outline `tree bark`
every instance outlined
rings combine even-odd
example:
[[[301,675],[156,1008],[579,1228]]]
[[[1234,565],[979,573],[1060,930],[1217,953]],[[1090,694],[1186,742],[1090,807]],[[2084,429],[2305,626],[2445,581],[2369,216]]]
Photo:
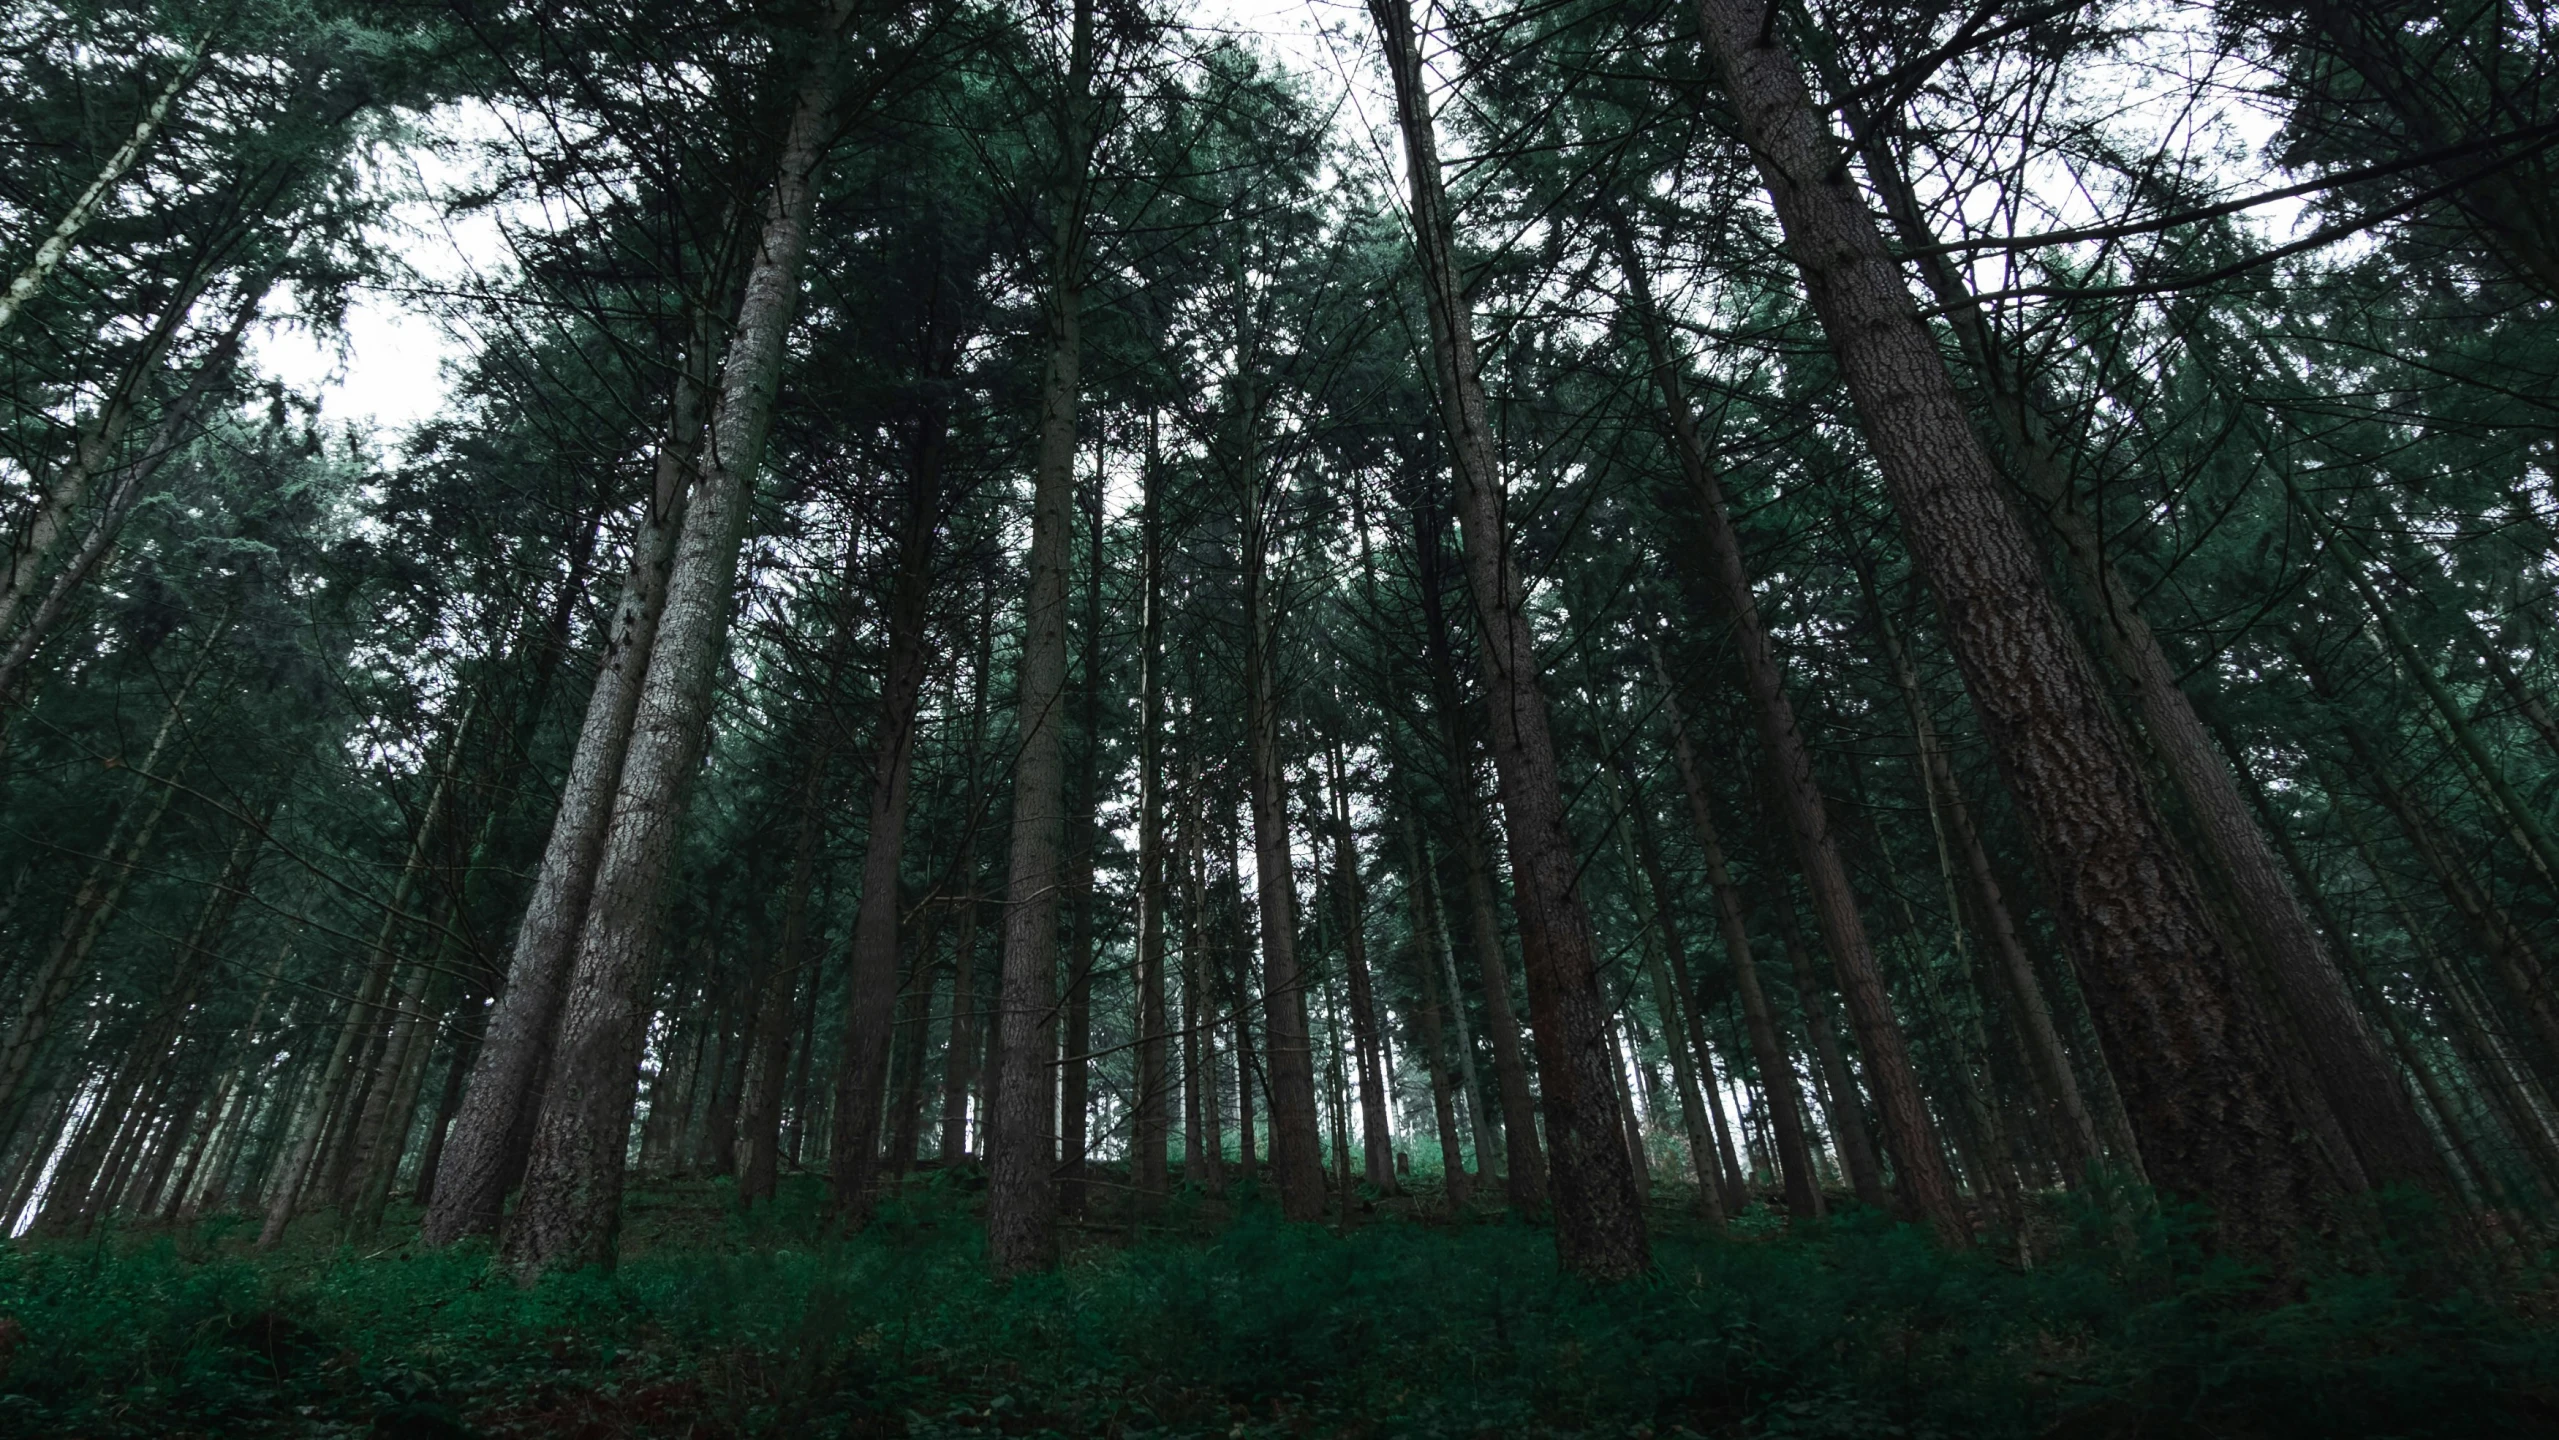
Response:
[[[1609,1064],[1608,1023],[1597,985],[1590,925],[1580,893],[1525,593],[1504,523],[1504,495],[1487,420],[1465,288],[1455,269],[1454,237],[1418,45],[1406,0],[1371,0],[1393,79],[1410,175],[1416,248],[1424,285],[1445,429],[1451,448],[1468,577],[1482,639],[1480,656],[1490,700],[1492,747],[1508,834],[1545,1114],[1559,1257],[1566,1270],[1598,1278],[1632,1277],[1650,1265],[1649,1243]]]
[[[1139,667],[1138,925],[1136,975],[1137,1043],[1132,1131],[1132,1178],[1141,1208],[1153,1210],[1169,1187],[1168,1150],[1170,1123],[1167,1065],[1167,1015],[1164,854],[1161,733],[1164,723],[1162,688],[1161,481],[1155,416],[1150,412],[1142,484]],[[1185,1129],[1186,1159],[1197,1152],[1198,1135],[1195,1121]],[[1185,1063],[1185,1082],[1195,1075],[1195,1066]],[[1196,1117],[1195,1099],[1185,1119]]]
[[[1818,1217],[1824,1210],[1803,1121],[1802,1102],[1794,1071],[1761,984],[1741,897],[1731,878],[1710,803],[1668,672],[1654,651],[1655,676],[1664,689],[1662,708],[1671,738],[1671,752],[1703,856],[1754,1059],[1769,1099],[1769,1122],[1776,1138],[1781,1175],[1790,1213],[1803,1220]],[[1810,857],[1816,849],[1826,859],[1835,882],[1844,889],[1847,880],[1828,835],[1817,790],[1809,800],[1817,845],[1806,842],[1804,830],[1797,830],[1798,855],[1808,876],[1814,869]],[[1887,1002],[1882,1018],[1897,1056],[1900,1031]],[[1853,897],[1847,897],[1845,910],[1857,941],[1863,941],[1862,921],[1857,921]],[[1782,734],[1793,739],[1792,717],[1779,690],[1776,700],[1787,728]],[[1805,783],[1809,785],[1809,760],[1797,746]],[[1934,1155],[1934,1143],[1926,1135],[1923,1118],[1921,1137]],[[1779,748],[1772,744],[1768,751],[1773,765]]]
[[[632,538],[629,568],[605,630],[595,678],[536,878],[513,943],[506,979],[497,996],[444,1152],[422,1228],[424,1243],[440,1247],[471,1234],[494,1233],[525,1162],[575,947],[586,913],[660,615],[701,427],[700,397],[708,382],[714,343],[708,312],[696,311],[693,337],[676,382],[668,433],[656,457],[654,490]]]
[[[25,303],[36,295],[76,242],[114,185],[136,161],[165,122],[174,103],[196,75],[212,32],[209,25],[184,51],[178,68],[147,104],[126,140],[115,150],[38,247],[37,252],[0,296],[0,330],[5,330]]]
[[[1695,495],[1706,542],[1706,567],[1730,627],[1766,763],[1813,906],[1817,929],[1831,955],[1877,1098],[1903,1199],[1947,1244],[1967,1244],[1970,1234],[1935,1138],[1899,1024],[1832,829],[1826,805],[1750,580],[1739,536],[1686,399],[1680,364],[1667,341],[1631,224],[1613,215],[1616,245],[1687,482]],[[1812,1215],[1819,1191],[1811,1180],[1791,1074],[1776,1043],[1754,966],[1737,956],[1736,981],[1774,1111],[1771,1117],[1786,1170],[1790,1209],[1800,1216]]]
[[[2214,1205],[2221,1243],[2284,1264],[2317,1206],[2322,1184],[2298,1149],[2269,1041],[2240,993],[2232,959],[2207,916],[2199,884],[2167,832],[2133,754],[2043,577],[2034,547],[2011,509],[1945,365],[1796,68],[1756,0],[1698,0],[1705,45],[1763,177],[1916,561],[1944,612],[1946,634],[2049,882],[2057,919],[2125,1094],[2148,1174],[2163,1190]]]
[[[1398,1193],[1379,1025],[1365,938],[1366,898],[1345,786],[1346,768],[1338,741],[1328,751],[1335,854],[1335,897],[1341,912],[1349,1014],[1358,1074],[1363,1150],[1363,1179],[1373,1188],[1387,1195]]]
[[[1063,842],[1067,576],[1080,386],[1082,289],[1091,158],[1092,0],[1074,0],[1052,203],[1050,273],[1043,301],[1047,346],[1034,474],[1023,637],[1017,675],[1019,742],[1013,782],[1012,836],[989,1113],[985,1218],[990,1265],[999,1277],[1050,1267],[1056,1259],[1055,1147],[1056,963],[1059,894],[1067,879]]]
[[[829,1151],[832,1205],[847,1224],[857,1226],[867,1220],[877,1178],[878,1131],[897,979],[902,872],[920,693],[930,657],[926,646],[936,529],[939,523],[947,418],[937,403],[918,414],[889,614],[889,649],[884,672],[860,902],[850,952]],[[919,1054],[925,1038],[919,1023],[905,1043]],[[929,1003],[930,971],[918,967]],[[973,926],[963,926],[963,940],[973,940]]]
[[[643,983],[658,949],[662,897],[708,716],[718,655],[727,629],[737,565],[798,293],[817,169],[835,132],[840,37],[852,15],[849,0],[836,0],[814,37],[818,51],[797,96],[722,375],[716,417],[693,482],[561,1012],[558,1042],[520,1202],[501,1239],[504,1257],[517,1274],[613,1260],[637,1055],[647,1019]]]

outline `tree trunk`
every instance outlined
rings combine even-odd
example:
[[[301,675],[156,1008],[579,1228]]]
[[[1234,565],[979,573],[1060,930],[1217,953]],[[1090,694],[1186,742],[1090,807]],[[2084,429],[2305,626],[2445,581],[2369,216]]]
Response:
[[[2278,1067],[2238,985],[2234,964],[2207,916],[2199,886],[2153,803],[2131,749],[2042,576],[2039,556],[2010,508],[1938,350],[1788,53],[1753,0],[1698,0],[1707,49],[1770,194],[1915,558],[1943,610],[1946,633],[2049,883],[2057,918],[2120,1080],[2151,1180],[2168,1192],[2214,1205],[2218,1237],[2231,1249],[2284,1263],[2316,1207],[2320,1183],[2294,1143]]]
[[[1680,970],[1685,974],[1684,942],[1675,910],[1675,896],[1653,826],[1652,810],[1622,750],[1617,760],[1624,787],[1625,804],[1631,815],[1636,857],[1651,899],[1653,928],[1659,946],[1645,946],[1646,967],[1663,1023],[1665,1048],[1669,1053],[1698,1190],[1698,1208],[1711,1225],[1723,1227],[1726,1217],[1712,1124],[1696,1068],[1705,1053],[1702,1028],[1695,1022],[1693,998],[1684,985],[1674,983],[1663,956],[1681,955]]]
[[[1165,896],[1161,731],[1165,720],[1162,694],[1161,481],[1155,416],[1150,412],[1142,481],[1139,667],[1138,854],[1135,1090],[1132,1124],[1132,1180],[1141,1208],[1153,1210],[1169,1187],[1168,1151],[1170,1120],[1168,1103]],[[1186,1159],[1197,1153],[1196,1101],[1191,1102],[1185,1135]],[[1193,1078],[1186,1027],[1185,1082]]]
[[[1345,787],[1345,765],[1338,741],[1328,751],[1335,853],[1335,896],[1341,912],[1349,1010],[1357,1066],[1363,1143],[1363,1180],[1382,1194],[1397,1194],[1391,1121],[1388,1114],[1381,1037],[1365,940],[1366,897]]]
[[[695,773],[754,486],[797,300],[816,170],[835,131],[839,37],[852,16],[851,4],[836,0],[815,37],[819,48],[797,97],[721,381],[717,414],[692,486],[561,1012],[557,1046],[520,1202],[502,1237],[504,1256],[518,1275],[614,1259],[627,1135],[635,1093],[637,1051],[647,1019],[643,984],[659,944],[662,893]]]
[[[715,350],[709,312],[697,309],[690,344],[675,386],[669,430],[656,459],[653,493],[632,538],[629,568],[604,634],[595,679],[536,878],[514,940],[506,980],[498,993],[438,1170],[422,1231],[425,1243],[438,1246],[498,1229],[506,1196],[520,1177],[549,1064],[574,947],[584,921],[661,611],[702,422],[700,412]]]
[[[938,404],[927,404],[917,418],[896,571],[889,607],[889,629],[859,908],[850,951],[829,1150],[832,1205],[847,1224],[858,1226],[868,1218],[877,1172],[878,1131],[897,979],[903,865],[920,693],[930,659],[925,640],[930,612],[935,534],[939,524],[947,417]],[[965,972],[974,925],[963,922],[961,966]],[[926,1036],[918,1023],[906,1043],[919,1056]],[[919,955],[919,971],[929,1006],[930,972]]]
[[[178,68],[147,104],[127,139],[110,156],[43,241],[32,258],[0,297],[0,331],[5,329],[28,300],[34,297],[71,249],[118,180],[134,164],[165,121],[176,100],[195,77],[213,29],[209,22],[182,55]]]
[[[227,613],[208,635],[171,694],[161,722],[136,774],[151,791],[128,802],[111,825],[105,846],[84,875],[43,958],[22,983],[20,999],[5,1039],[0,1041],[0,1119],[10,1116],[56,1011],[88,974],[88,961],[116,913],[178,790],[175,772],[184,768],[195,741],[183,732],[185,703],[215,656],[228,629]],[[171,774],[160,771],[164,758],[170,762]]]
[[[1911,720],[1930,801],[1932,821],[1944,820],[1939,843],[1959,855],[1978,925],[1996,955],[2038,1076],[2058,1123],[2053,1128],[2062,1145],[2062,1170],[2073,1187],[2086,1181],[2086,1168],[2102,1154],[2095,1121],[2087,1106],[2034,967],[2017,930],[1964,795],[1955,780],[1917,674],[1889,614],[1869,580],[1867,598]],[[2138,1154],[2127,1154],[2120,1159],[2138,1174]]]
[[[1823,1205],[1803,1122],[1802,1103],[1791,1062],[1760,981],[1740,895],[1731,879],[1705,787],[1668,673],[1656,651],[1652,658],[1663,693],[1662,708],[1671,736],[1671,749],[1717,906],[1727,958],[1731,966],[1753,1056],[1769,1098],[1769,1122],[1776,1138],[1780,1170],[1790,1214],[1802,1220],[1820,1216]],[[1817,790],[1808,792],[1813,840],[1802,827],[1796,830],[1798,856],[1808,876],[1816,869],[1815,854],[1825,859],[1835,882],[1844,890],[1847,878],[1829,839]],[[1864,932],[1851,896],[1844,897],[1850,937],[1862,944]],[[1886,1000],[1882,1020],[1889,1028],[1890,1052],[1899,1056],[1899,1029]],[[1797,741],[1781,690],[1776,699],[1786,727],[1783,739]],[[1773,765],[1781,749],[1764,726],[1762,736]],[[1801,753],[1799,741],[1795,748],[1804,769],[1800,777],[1809,789],[1809,757]],[[1920,1137],[1935,1155],[1934,1143],[1926,1134],[1923,1115]]]
[[[1481,636],[1480,658],[1490,701],[1492,748],[1506,822],[1547,1131],[1559,1258],[1566,1270],[1602,1279],[1635,1275],[1650,1265],[1649,1243],[1609,1066],[1606,1018],[1598,990],[1589,921],[1582,902],[1523,584],[1505,529],[1504,493],[1488,428],[1465,288],[1455,269],[1453,225],[1440,168],[1419,47],[1405,0],[1371,0],[1394,81],[1410,176],[1416,245],[1424,285],[1445,428],[1451,448],[1468,577]]]

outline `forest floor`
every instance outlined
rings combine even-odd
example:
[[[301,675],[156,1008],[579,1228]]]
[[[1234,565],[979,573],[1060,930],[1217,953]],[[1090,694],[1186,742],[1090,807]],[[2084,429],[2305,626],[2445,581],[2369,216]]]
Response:
[[[1654,1275],[1626,1286],[1591,1286],[1559,1277],[1548,1232],[1489,1216],[1446,1219],[1431,1198],[1370,1202],[1342,1226],[1284,1225],[1266,1205],[1184,1196],[1135,1236],[1102,1186],[1058,1273],[999,1287],[985,1276],[974,1171],[919,1175],[861,1236],[828,1236],[816,1177],[790,1177],[777,1204],[740,1215],[726,1182],[653,1182],[630,1193],[621,1266],[520,1288],[491,1274],[484,1246],[427,1252],[396,1224],[367,1245],[335,1243],[317,1217],[273,1254],[249,1255],[255,1224],[237,1217],[67,1241],[0,1243],[0,1436],[559,1437],[1199,1435],[1797,1437],[2463,1436],[2559,1433],[2559,1332],[2541,1302],[2483,1299],[2421,1254],[2363,1253],[2353,1265],[2313,1265],[2279,1298],[2244,1270],[2200,1256],[2173,1219],[2129,1227],[2057,1204],[2031,1270],[2010,1254],[1953,1255],[1867,1211],[1792,1232],[1756,1206],[1726,1236],[1705,1234],[1661,1196]],[[2517,1280],[2532,1297],[2551,1293],[2539,1272]]]

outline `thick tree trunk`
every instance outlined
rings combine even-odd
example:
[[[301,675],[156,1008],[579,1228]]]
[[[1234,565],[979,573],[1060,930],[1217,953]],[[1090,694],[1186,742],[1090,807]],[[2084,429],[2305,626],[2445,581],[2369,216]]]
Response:
[[[1080,389],[1082,282],[1091,155],[1092,0],[1075,0],[1052,197],[1053,232],[1044,309],[1047,349],[1033,486],[1023,637],[1017,671],[1018,748],[1013,780],[1011,852],[1001,948],[1001,976],[988,1111],[986,1224],[990,1265],[999,1277],[1049,1267],[1056,1258],[1055,1114],[1058,905],[1066,874],[1064,771],[1067,579]]]
[[[575,945],[586,914],[683,519],[686,484],[702,430],[701,401],[713,361],[713,330],[708,313],[696,312],[693,339],[676,382],[669,431],[656,459],[654,489],[632,537],[629,568],[604,634],[594,682],[532,891],[516,932],[505,982],[498,993],[438,1170],[421,1234],[427,1245],[446,1245],[466,1235],[494,1233],[525,1161]]]
[[[2041,984],[2015,924],[1964,795],[1956,781],[1912,662],[1882,601],[1869,584],[1869,603],[1912,723],[1929,795],[1932,821],[1942,818],[1941,846],[1958,855],[1979,928],[1994,950],[2038,1077],[2051,1104],[2064,1174],[2073,1187],[2086,1181],[2086,1167],[2102,1154],[2095,1121],[2083,1096]],[[2117,1159],[2138,1174],[2138,1154],[2125,1154]]]
[[[852,7],[837,0],[816,36],[818,51],[796,101],[722,375],[717,413],[690,494],[560,1016],[558,1042],[520,1202],[502,1237],[505,1258],[518,1275],[613,1259],[639,1044],[647,1021],[644,983],[658,948],[663,887],[695,773],[755,478],[783,365],[785,341],[796,309],[816,171],[835,129],[840,36]]]
[[[1599,1278],[1632,1276],[1650,1264],[1649,1243],[1610,1069],[1607,1019],[1599,997],[1590,926],[1580,893],[1525,592],[1505,528],[1504,495],[1487,420],[1465,288],[1455,269],[1453,222],[1445,194],[1418,43],[1405,0],[1371,0],[1396,90],[1412,190],[1415,236],[1453,465],[1468,577],[1481,634],[1480,656],[1490,702],[1493,752],[1508,836],[1547,1131],[1559,1258],[1567,1270]]]
[[[2318,1204],[2320,1183],[2295,1144],[2279,1071],[2204,906],[2200,888],[2152,801],[2132,751],[2047,586],[2034,547],[2012,511],[1937,348],[1788,53],[1755,0],[1698,0],[1705,44],[1769,192],[1914,555],[1944,611],[1946,633],[2049,883],[2057,918],[2120,1080],[2150,1178],[2168,1192],[2212,1204],[2223,1243],[2282,1262]]]

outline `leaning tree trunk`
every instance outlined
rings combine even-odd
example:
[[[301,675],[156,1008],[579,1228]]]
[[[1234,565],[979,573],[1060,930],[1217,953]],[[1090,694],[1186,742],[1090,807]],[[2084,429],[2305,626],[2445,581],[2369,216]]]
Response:
[[[0,329],[5,329],[24,305],[35,296],[67,255],[117,182],[137,160],[165,122],[176,101],[197,73],[213,29],[208,23],[182,55],[180,65],[149,102],[125,141],[110,156],[38,247],[37,251],[0,297]]]
[[[503,1236],[504,1257],[521,1276],[571,1264],[612,1262],[639,1045],[646,1027],[645,979],[658,947],[663,887],[695,773],[754,484],[784,360],[784,345],[796,308],[817,168],[833,136],[839,85],[837,46],[853,7],[837,0],[819,33],[820,52],[798,94],[722,375],[716,417],[693,481],[560,1015],[557,1046],[520,1202]]]
[[[1662,708],[1671,738],[1671,752],[1703,857],[1710,889],[1716,901],[1723,942],[1733,975],[1755,1064],[1760,1071],[1790,1213],[1806,1220],[1821,1214],[1822,1204],[1795,1073],[1760,979],[1740,894],[1730,875],[1706,791],[1669,675],[1656,651],[1652,659],[1663,690]],[[1817,849],[1826,854],[1843,887],[1846,876],[1824,829]],[[1900,1027],[1886,1009],[1892,1052],[1899,1055]],[[1920,1137],[1932,1157],[1937,1152],[1923,1125]],[[1819,821],[1818,792],[1811,801]],[[1806,854],[1799,831],[1799,858]],[[1785,715],[1791,736],[1791,711]],[[1936,1213],[1922,1208],[1933,1221]],[[1862,940],[1862,923],[1855,933]]]
[[[431,1246],[498,1229],[506,1195],[519,1178],[555,1033],[575,942],[584,920],[652,646],[683,514],[686,478],[701,427],[699,397],[710,370],[712,333],[706,313],[697,313],[693,339],[675,389],[670,432],[657,457],[653,494],[631,542],[631,562],[615,608],[606,624],[598,669],[534,886],[516,934],[506,980],[491,1011],[462,1102],[441,1154],[421,1237]]]
[[[2295,1142],[2280,1070],[2206,910],[2198,881],[2168,833],[2132,751],[2045,581],[2036,549],[2013,512],[1940,354],[1786,47],[1774,40],[1773,15],[1753,0],[1699,0],[1700,30],[1772,201],[1914,555],[1943,610],[1946,634],[2049,884],[2057,919],[2122,1085],[2149,1176],[2166,1191],[2215,1205],[2218,1235],[2230,1248],[2282,1261],[2311,1217],[2323,1185]]]
[[[1970,1240],[1952,1179],[1931,1129],[1928,1112],[1817,782],[1808,744],[1799,726],[1749,578],[1736,527],[1689,407],[1679,361],[1668,343],[1631,225],[1613,215],[1616,246],[1684,473],[1703,521],[1709,579],[1727,615],[1757,730],[1825,948],[1830,952],[1876,1095],[1904,1201],[1950,1245]],[[1762,1035],[1774,1043],[1774,1026],[1751,1020],[1752,1043],[1775,1107],[1773,1116],[1792,1209],[1807,1218],[1817,1207],[1817,1188],[1796,1162],[1809,1154],[1801,1139],[1801,1111],[1782,1054],[1762,1051]],[[1736,957],[1736,978],[1747,1016],[1768,1011],[1752,966]]]
[[[860,901],[850,950],[829,1149],[832,1205],[849,1225],[866,1221],[877,1176],[879,1130],[897,985],[901,884],[919,699],[930,658],[925,643],[931,596],[933,541],[941,509],[941,464],[946,422],[938,405],[927,405],[918,418],[888,618],[888,654],[884,673]],[[918,1054],[926,1038],[920,1022],[902,1042]],[[920,954],[917,973],[929,1006],[930,972]]]
[[[2016,361],[2004,353],[1965,280],[1941,250],[1899,163],[1884,137],[1869,123],[1863,154],[1904,244],[1921,253],[1920,276],[1946,312],[1966,357],[1981,380],[2019,476],[2052,523],[2102,646],[2116,669],[2130,681],[2145,733],[2182,799],[2216,873],[2231,890],[2235,917],[2253,942],[2306,1050],[2303,1057],[2366,1173],[2376,1180],[2414,1183],[2459,1208],[2458,1188],[2331,955],[2177,678],[2177,671],[2110,557],[2098,524],[2072,496],[2066,463],[2044,418],[2023,388]],[[2065,1106],[2077,1104],[2076,1087],[2062,1093]]]
[[[1649,1243],[1609,1059],[1608,1019],[1598,991],[1590,924],[1581,897],[1523,582],[1512,553],[1463,282],[1455,270],[1454,237],[1418,45],[1406,0],[1371,0],[1394,82],[1410,177],[1415,235],[1457,491],[1467,571],[1482,636],[1480,655],[1490,701],[1492,746],[1508,833],[1546,1120],[1559,1259],[1571,1271],[1600,1278],[1632,1276],[1650,1264]]]

